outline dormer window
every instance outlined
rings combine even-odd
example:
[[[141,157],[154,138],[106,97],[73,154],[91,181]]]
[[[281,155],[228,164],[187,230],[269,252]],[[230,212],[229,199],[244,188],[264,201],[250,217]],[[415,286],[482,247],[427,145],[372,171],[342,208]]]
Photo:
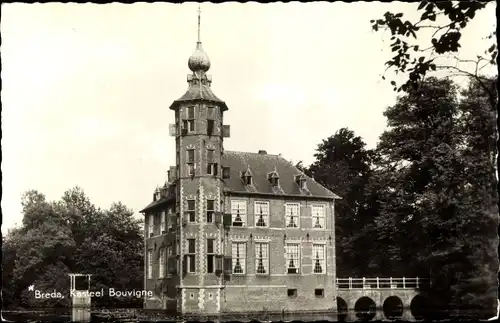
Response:
[[[295,176],[295,181],[297,185],[298,185],[300,189],[307,189],[306,184],[306,179],[305,175],[301,174]]]
[[[252,174],[249,168],[246,171],[242,172],[241,177],[243,181],[244,185],[252,185]]]
[[[276,170],[272,171],[274,172],[269,173],[268,178],[269,181],[273,187],[278,187],[279,185],[279,176]]]

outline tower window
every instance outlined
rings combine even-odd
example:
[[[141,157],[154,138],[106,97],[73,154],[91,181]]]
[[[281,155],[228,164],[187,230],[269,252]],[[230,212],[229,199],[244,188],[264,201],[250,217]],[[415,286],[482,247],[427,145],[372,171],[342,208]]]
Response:
[[[194,163],[194,149],[188,149],[187,152],[187,163]]]
[[[194,154],[194,149],[191,149],[187,150],[187,168],[188,176],[194,176],[195,174]]]
[[[188,200],[187,202],[188,206],[187,209],[188,217],[188,221],[191,222],[195,222],[195,200]]]
[[[207,166],[207,175],[209,175],[216,176],[218,172],[217,171],[217,163],[208,163]]]
[[[196,246],[195,239],[187,239],[188,241],[188,252],[186,256],[187,256],[187,271],[190,273],[195,273],[196,271],[195,254]]]
[[[212,135],[214,132],[214,120],[207,120],[207,135]]]
[[[211,163],[212,161],[213,163],[214,157],[214,150],[210,149],[208,150],[207,151],[207,162]]]
[[[213,221],[214,214],[215,210],[215,201],[213,200],[207,200],[207,219],[206,217],[207,223],[212,223]]]
[[[195,128],[195,119],[194,106],[189,106],[191,107],[187,107],[187,116],[186,120],[183,120],[183,128],[186,129],[187,132],[194,132]]]
[[[194,113],[194,108],[196,107],[192,106],[189,106],[187,109],[187,119],[193,119],[195,118]]]
[[[212,239],[207,239],[207,273],[214,273],[215,265],[215,261],[214,242],[216,240]]]

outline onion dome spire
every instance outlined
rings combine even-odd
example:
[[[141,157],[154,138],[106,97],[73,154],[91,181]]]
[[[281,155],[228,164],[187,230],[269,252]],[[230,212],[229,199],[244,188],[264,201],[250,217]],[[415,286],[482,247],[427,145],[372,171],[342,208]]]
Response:
[[[210,68],[211,63],[207,54],[203,51],[202,46],[200,34],[200,22],[201,10],[199,5],[198,10],[198,39],[195,51],[191,56],[188,61],[188,65],[189,69],[193,72],[207,72]]]

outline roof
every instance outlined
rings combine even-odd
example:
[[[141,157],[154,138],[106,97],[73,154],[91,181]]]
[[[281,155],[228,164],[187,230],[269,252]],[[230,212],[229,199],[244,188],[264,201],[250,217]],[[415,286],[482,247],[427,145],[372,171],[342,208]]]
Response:
[[[230,179],[224,179],[228,191],[234,193],[247,193],[268,194],[286,196],[317,197],[322,198],[340,199],[340,197],[335,194],[304,174],[291,163],[282,157],[277,155],[257,153],[230,151],[224,151],[222,158],[222,166],[226,167],[230,167]],[[252,175],[252,186],[244,185],[241,174],[250,168]],[[279,189],[271,185],[267,176],[275,170],[279,177]],[[295,181],[295,175],[304,175],[306,182],[307,190],[301,189]]]
[[[161,189],[160,194],[161,192],[161,197],[155,201],[152,202],[139,212],[142,213],[146,211],[151,210],[157,207],[173,200],[175,200],[176,195],[175,188],[175,184],[166,184],[166,186]],[[156,190],[155,193],[156,195]]]
[[[186,92],[183,96],[178,99],[174,101],[170,107],[171,110],[175,109],[178,104],[184,102],[194,101],[201,100],[212,102],[217,104],[222,107],[223,110],[227,110],[227,107],[224,101],[220,100],[212,91],[209,85],[205,82],[197,82],[197,84],[191,83]]]

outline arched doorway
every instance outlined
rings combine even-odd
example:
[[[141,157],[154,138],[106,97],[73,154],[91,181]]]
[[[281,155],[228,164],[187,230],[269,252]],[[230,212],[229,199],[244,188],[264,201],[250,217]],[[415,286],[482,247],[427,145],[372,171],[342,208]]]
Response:
[[[417,320],[423,320],[427,314],[428,314],[426,310],[429,309],[429,304],[426,298],[420,295],[416,295],[412,300],[410,304],[410,311],[413,317]]]
[[[376,305],[374,301],[370,298],[365,296],[357,300],[355,304],[355,308],[356,317],[364,321],[368,321],[373,319],[375,317],[376,313]]]
[[[348,308],[347,303],[343,298],[339,297],[337,297],[337,320],[341,322],[343,322],[346,320],[347,316]]]
[[[386,318],[391,319],[397,319],[403,316],[403,303],[401,299],[399,297],[395,296],[389,296],[384,302],[383,307],[383,311]]]

